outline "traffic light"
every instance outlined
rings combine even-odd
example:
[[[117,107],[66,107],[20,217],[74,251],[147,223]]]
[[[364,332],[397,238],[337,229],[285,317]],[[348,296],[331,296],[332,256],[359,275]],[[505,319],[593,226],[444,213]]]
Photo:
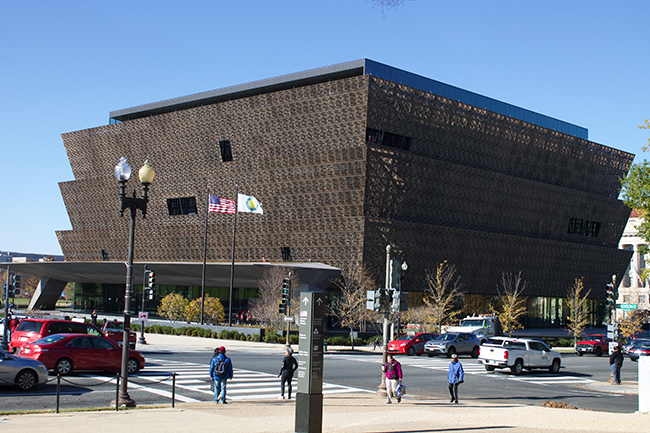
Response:
[[[391,306],[391,311],[394,313],[402,311],[407,311],[408,293],[395,290],[393,294]]]
[[[20,282],[21,278],[20,275],[18,275],[14,274],[12,280],[12,285],[14,289],[19,289],[20,287]]]
[[[384,290],[380,289],[378,289],[374,291],[374,299],[373,310],[378,312],[381,311],[382,301],[382,296],[384,292]]]
[[[290,290],[291,282],[290,278],[287,277],[283,279],[282,288],[282,297],[281,302],[279,306],[279,314],[287,314],[288,304],[289,306]]]
[[[390,259],[390,269],[391,267],[390,274],[391,284],[390,288],[394,289],[399,290],[401,286],[401,261],[394,259]]]
[[[148,300],[149,298],[149,300],[153,300],[154,298],[154,294],[153,290],[149,290]]]
[[[616,302],[617,298],[616,289],[614,285],[614,282],[610,282],[612,283],[607,284],[608,290],[607,288],[606,295],[606,304],[609,309],[615,309]]]
[[[148,273],[148,280],[147,285],[150,290],[153,290],[155,286],[155,273],[152,271],[147,271]]]

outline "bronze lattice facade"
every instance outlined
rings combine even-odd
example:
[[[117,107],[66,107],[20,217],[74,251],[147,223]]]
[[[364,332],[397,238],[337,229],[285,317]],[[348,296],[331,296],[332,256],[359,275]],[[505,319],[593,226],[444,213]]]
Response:
[[[604,298],[605,285],[613,274],[623,275],[631,254],[617,249],[630,210],[617,199],[620,177],[626,174],[634,155],[586,140],[583,136],[551,129],[527,114],[511,116],[481,107],[480,97],[476,104],[461,101],[389,79],[391,74],[374,73],[355,64],[328,74],[315,73],[202,95],[144,106],[111,116],[120,122],[62,135],[76,180],[59,184],[73,228],[57,234],[67,261],[125,260],[128,242],[127,217],[119,218],[116,182],[111,171],[122,155],[136,171],[147,158],[156,171],[146,221],[137,221],[135,259],[157,261],[202,261],[207,192],[233,199],[236,183],[240,193],[254,195],[263,205],[264,215],[238,215],[235,261],[282,261],[289,253],[293,262],[313,261],[341,267],[350,262],[365,264],[379,282],[383,281],[386,245],[391,243],[397,256],[410,264],[404,283],[407,290],[419,291],[424,288],[425,272],[444,260],[456,265],[466,293],[493,294],[503,272],[520,272],[529,283],[528,296],[563,297],[575,278],[582,277],[595,298]],[[232,215],[210,214],[208,230],[208,261],[231,260]],[[171,215],[170,200],[194,198],[195,213]],[[229,141],[232,161],[223,161],[220,142]],[[133,178],[128,185],[135,190],[139,183]]]

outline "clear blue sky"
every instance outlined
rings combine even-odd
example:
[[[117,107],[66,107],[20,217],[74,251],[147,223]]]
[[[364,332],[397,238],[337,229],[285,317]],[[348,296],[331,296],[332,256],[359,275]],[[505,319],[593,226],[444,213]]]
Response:
[[[0,144],[4,192],[0,226],[0,250],[54,254],[62,253],[54,231],[72,229],[57,183],[74,178],[59,134],[104,125],[110,111],[361,58],[367,58],[588,128],[591,141],[637,154],[636,162],[646,157],[640,152],[650,133],[637,128],[650,114],[650,57],[646,49],[650,40],[650,1],[548,0],[406,0],[404,6],[383,11],[370,0],[266,0],[180,1],[0,0]],[[112,173],[113,167],[97,167]]]

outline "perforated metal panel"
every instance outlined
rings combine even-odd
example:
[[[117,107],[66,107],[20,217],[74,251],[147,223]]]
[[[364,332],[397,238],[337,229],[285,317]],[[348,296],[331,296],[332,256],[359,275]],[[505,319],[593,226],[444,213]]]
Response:
[[[100,260],[105,249],[113,261],[127,258],[128,217],[119,218],[118,187],[112,172],[121,155],[126,157],[135,172],[148,157],[156,173],[146,220],[137,220],[135,259],[158,261],[202,261],[204,223],[208,185],[212,194],[234,199],[235,183],[241,193],[255,196],[262,204],[264,215],[238,214],[235,261],[282,261],[282,247],[289,247],[293,261],[316,261],[340,267],[349,262],[363,262],[379,282],[383,281],[386,243],[392,243],[398,256],[409,263],[405,284],[408,290],[423,290],[425,272],[445,259],[457,266],[467,293],[494,293],[502,272],[519,272],[530,283],[528,296],[563,296],[575,277],[582,277],[595,298],[613,273],[622,274],[631,254],[616,249],[630,210],[617,201],[618,179],[628,170],[634,155],[371,76],[356,76],[136,119],[62,135],[76,180],[59,184],[71,220],[72,230],[57,232],[66,260]],[[232,215],[209,214],[208,261],[231,260]],[[367,128],[410,138],[408,150],[366,142]],[[598,238],[566,233],[571,217],[602,222]],[[168,215],[167,198],[196,197],[198,215]],[[219,141],[229,140],[233,161],[222,162]],[[131,179],[129,187],[139,189],[138,179]]]

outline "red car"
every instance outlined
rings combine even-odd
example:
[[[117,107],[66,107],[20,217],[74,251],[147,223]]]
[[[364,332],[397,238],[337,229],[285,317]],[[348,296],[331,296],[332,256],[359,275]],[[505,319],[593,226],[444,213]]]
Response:
[[[437,334],[425,333],[418,333],[416,334],[407,334],[400,336],[396,339],[388,343],[388,353],[395,354],[405,354],[412,356],[417,354],[418,356],[424,353],[424,347],[425,343],[437,337]]]
[[[603,355],[603,353],[608,353],[609,349],[609,342],[611,341],[607,336],[603,335],[594,334],[592,335],[588,335],[581,341],[577,342],[575,348],[575,352],[579,357],[586,353],[591,353],[599,357]]]
[[[54,334],[67,333],[78,333],[101,336],[101,331],[92,325],[68,320],[28,318],[21,321],[11,337],[10,348],[14,352],[21,348],[24,344],[35,341]]]
[[[99,371],[117,371],[121,370],[122,348],[118,344],[104,337],[85,334],[55,334],[33,342],[24,344],[18,355],[22,357],[41,361],[49,370],[53,370],[57,374],[66,375],[76,371],[86,370]],[[129,350],[128,373],[132,374],[143,368],[145,364],[145,360],[141,354],[134,350]]]
[[[118,321],[107,321],[104,325],[102,330],[105,337],[116,342],[120,345],[123,343],[123,323]],[[129,337],[129,346],[131,349],[135,349],[137,336],[136,333],[130,330]]]

